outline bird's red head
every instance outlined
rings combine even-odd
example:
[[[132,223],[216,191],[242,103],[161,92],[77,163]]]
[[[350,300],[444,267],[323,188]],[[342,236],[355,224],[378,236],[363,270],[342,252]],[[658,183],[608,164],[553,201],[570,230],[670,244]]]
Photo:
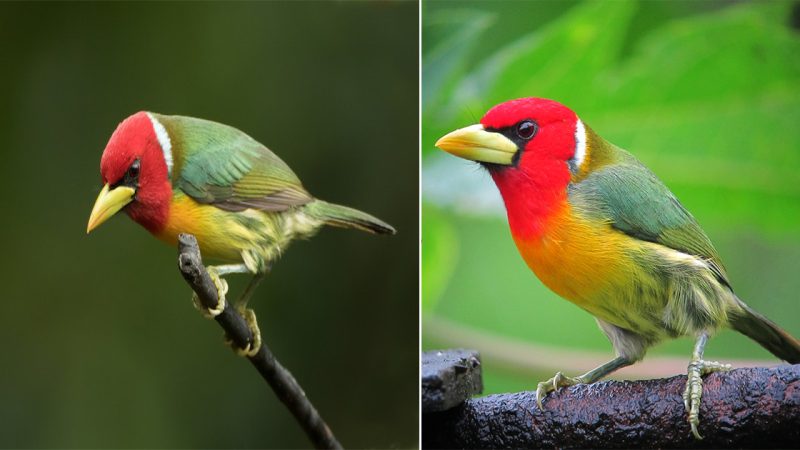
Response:
[[[576,114],[568,108],[552,100],[537,98],[522,98],[499,104],[488,111],[481,120],[481,125],[488,131],[499,132],[516,144],[517,148],[515,165],[520,168],[531,170],[536,168],[534,162],[548,160],[568,161],[574,156],[576,147],[575,135],[577,118]]]
[[[478,124],[454,131],[440,139],[436,146],[457,156],[479,162],[488,169],[503,197],[513,232],[527,236],[541,234],[547,217],[565,204],[566,191],[572,177],[580,172],[586,153],[586,130],[574,112],[557,102],[539,98],[522,98],[505,102],[494,107],[487,112]]]
[[[164,226],[167,219],[172,193],[170,174],[172,167],[172,148],[170,136],[157,115],[145,112],[139,112],[124,120],[113,133],[105,149],[101,159],[101,176],[104,187],[97,199],[87,229],[88,233],[122,208],[134,220],[152,232],[159,232]]]

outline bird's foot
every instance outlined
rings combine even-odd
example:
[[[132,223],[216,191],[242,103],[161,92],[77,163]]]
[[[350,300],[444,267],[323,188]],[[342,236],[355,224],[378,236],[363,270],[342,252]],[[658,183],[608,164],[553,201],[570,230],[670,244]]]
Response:
[[[693,434],[698,440],[703,438],[698,432],[699,420],[699,413],[703,388],[703,382],[702,377],[710,373],[731,370],[731,365],[712,361],[706,361],[698,359],[689,363],[686,387],[683,395],[684,403],[688,416],[688,420]]]
[[[251,334],[251,339],[245,347],[238,347],[233,341],[226,337],[226,344],[230,346],[239,356],[248,357],[253,357],[258,353],[262,345],[261,333],[257,321],[255,312],[251,309],[247,308],[237,308],[247,324]]]
[[[212,319],[222,313],[225,308],[226,304],[225,296],[228,290],[228,285],[226,281],[220,277],[215,267],[208,267],[207,271],[217,290],[218,302],[216,306],[212,308],[206,308],[200,301],[196,293],[193,293],[192,301],[196,309],[198,309],[204,317]]]
[[[581,377],[567,377],[562,372],[558,372],[555,376],[548,380],[539,383],[536,392],[536,400],[540,410],[543,410],[543,406],[542,401],[549,392],[558,391],[559,388],[572,386],[577,384],[581,384],[585,382]]]

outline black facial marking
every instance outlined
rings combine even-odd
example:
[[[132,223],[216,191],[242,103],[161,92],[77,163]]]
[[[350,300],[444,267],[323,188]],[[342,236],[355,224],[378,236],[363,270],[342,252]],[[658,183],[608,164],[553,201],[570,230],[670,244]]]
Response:
[[[534,138],[539,128],[537,123],[531,119],[524,119],[511,126],[502,128],[495,128],[487,127],[484,131],[491,132],[495,132],[501,134],[513,142],[517,146],[517,150],[512,159],[512,166],[517,166],[520,159],[521,155],[529,141]]]
[[[119,180],[111,186],[112,189],[119,186],[123,186],[130,187],[134,189],[138,188],[138,182],[140,170],[140,160],[136,159],[131,165],[120,180]]]

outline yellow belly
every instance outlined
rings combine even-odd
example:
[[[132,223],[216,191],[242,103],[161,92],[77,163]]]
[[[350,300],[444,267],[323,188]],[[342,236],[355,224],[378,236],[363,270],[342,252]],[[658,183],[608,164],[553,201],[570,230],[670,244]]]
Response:
[[[196,237],[204,257],[235,263],[243,262],[253,271],[264,271],[272,260],[276,260],[294,238],[312,236],[322,224],[319,220],[308,217],[301,208],[277,212],[269,212],[251,209],[236,212],[226,211],[211,205],[199,203],[177,190],[173,197],[166,225],[162,231],[156,234],[158,238],[172,245],[177,245],[177,236],[181,233],[189,233]]]

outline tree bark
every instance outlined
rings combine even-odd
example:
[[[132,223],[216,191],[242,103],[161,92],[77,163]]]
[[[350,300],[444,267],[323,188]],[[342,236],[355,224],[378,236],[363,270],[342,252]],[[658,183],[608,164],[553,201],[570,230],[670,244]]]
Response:
[[[423,448],[521,448],[544,447],[624,448],[686,448],[719,447],[796,448],[800,443],[800,365],[786,365],[772,368],[748,368],[712,374],[704,378],[699,430],[704,439],[696,441],[691,434],[682,398],[687,376],[641,381],[608,381],[570,387],[548,395],[544,401],[544,412],[537,407],[534,392],[494,395],[473,399],[447,411],[423,414]]]

